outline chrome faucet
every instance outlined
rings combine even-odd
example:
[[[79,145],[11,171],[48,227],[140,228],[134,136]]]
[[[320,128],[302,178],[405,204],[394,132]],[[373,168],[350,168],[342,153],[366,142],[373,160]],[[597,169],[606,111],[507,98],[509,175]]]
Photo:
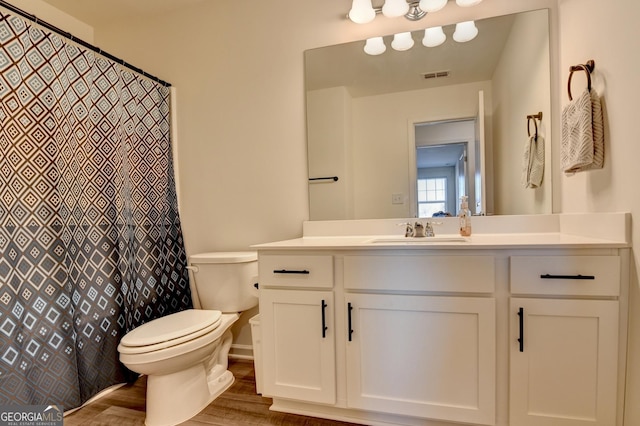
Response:
[[[408,222],[399,224],[405,226],[405,238],[418,237],[433,237],[434,233],[433,228],[431,222],[427,221],[424,223],[421,221],[415,221],[414,225]]]
[[[433,225],[441,224],[443,222],[421,221],[417,221],[413,224],[409,223],[410,222],[397,224],[400,225],[405,226],[405,237],[408,238],[435,237]]]

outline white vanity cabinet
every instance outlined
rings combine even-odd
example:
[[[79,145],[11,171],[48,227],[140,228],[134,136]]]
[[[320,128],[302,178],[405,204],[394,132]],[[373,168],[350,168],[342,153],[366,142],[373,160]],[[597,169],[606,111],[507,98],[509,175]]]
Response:
[[[511,256],[511,292],[510,311],[511,321],[510,342],[510,424],[521,426],[607,426],[616,424],[618,377],[620,258],[616,256],[561,256]]]
[[[263,346],[263,365],[267,366],[263,372],[263,394],[320,403],[334,404],[336,399],[335,370],[335,346],[333,324],[333,293],[329,291],[308,291],[263,289],[261,294],[260,309]]]
[[[334,404],[336,400],[334,296],[333,291],[333,263],[331,256],[274,256],[266,255],[260,257],[259,269],[261,330],[262,334],[263,378],[263,394],[277,397],[297,399],[315,403]]]
[[[372,246],[371,237],[338,239],[328,247],[325,239],[283,242],[259,248],[260,298],[264,384],[263,394],[273,398],[273,410],[376,426],[421,426],[468,425],[509,426],[623,426],[629,269],[629,250],[625,243],[542,235],[529,238],[528,244],[521,235],[493,237],[472,237],[471,243],[427,246]]]
[[[352,408],[425,418],[493,425],[495,417],[495,304],[492,298],[364,294],[351,294],[346,296],[351,328],[346,348],[347,394],[348,407]]]
[[[495,300],[491,296],[495,287],[495,265],[493,256],[435,255],[431,254],[403,255],[344,255],[344,282],[347,325],[346,364],[347,403],[350,408],[431,419],[490,425],[495,423],[495,342]]]

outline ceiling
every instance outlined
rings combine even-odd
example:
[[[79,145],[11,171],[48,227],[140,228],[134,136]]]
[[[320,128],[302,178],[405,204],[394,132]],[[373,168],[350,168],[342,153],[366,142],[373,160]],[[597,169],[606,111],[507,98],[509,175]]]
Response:
[[[157,15],[164,14],[179,9],[183,9],[190,6],[208,1],[209,0],[42,0],[60,10],[80,20],[89,25],[94,26],[108,22],[148,17],[152,15]]]

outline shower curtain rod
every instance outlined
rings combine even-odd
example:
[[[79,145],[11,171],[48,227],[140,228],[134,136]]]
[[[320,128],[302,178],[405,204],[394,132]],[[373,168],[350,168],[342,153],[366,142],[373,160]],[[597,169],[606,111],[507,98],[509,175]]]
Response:
[[[1,6],[21,16],[66,38],[73,42],[78,44],[111,60],[162,85],[169,88],[171,84],[156,77],[148,73],[141,69],[136,67],[117,57],[104,51],[97,47],[83,40],[73,36],[72,34],[62,30],[55,26],[45,21],[40,20],[37,16],[31,14],[10,4],[3,0],[0,0],[0,6]]]

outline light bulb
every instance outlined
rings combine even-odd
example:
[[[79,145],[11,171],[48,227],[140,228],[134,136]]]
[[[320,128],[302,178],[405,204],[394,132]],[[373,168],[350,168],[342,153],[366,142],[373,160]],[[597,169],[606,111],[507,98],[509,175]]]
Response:
[[[383,37],[374,37],[366,40],[364,48],[365,53],[372,55],[380,55],[386,51],[386,45],[384,44]]]
[[[446,36],[441,26],[430,28],[425,29],[425,33],[424,37],[422,41],[423,45],[427,47],[435,47],[440,45],[445,42]]]
[[[404,0],[385,0],[382,10],[383,15],[390,18],[399,17],[405,15],[409,10],[409,4]]]
[[[400,51],[404,51],[410,49],[414,45],[414,41],[410,32],[405,32],[401,33],[395,34],[391,45],[394,50]]]
[[[374,20],[376,13],[372,5],[371,0],[353,0],[352,7],[348,15],[349,19],[356,23],[361,24],[368,23]]]
[[[473,6],[478,4],[483,0],[456,0],[456,4],[459,6],[464,7],[468,7]]]
[[[475,38],[478,34],[478,30],[475,25],[474,21],[465,21],[465,22],[456,23],[456,27],[453,35],[453,39],[457,42],[467,42]]]
[[[447,2],[447,0],[420,0],[419,4],[419,8],[424,11],[429,13],[434,12],[436,12],[440,10],[446,6]]]

